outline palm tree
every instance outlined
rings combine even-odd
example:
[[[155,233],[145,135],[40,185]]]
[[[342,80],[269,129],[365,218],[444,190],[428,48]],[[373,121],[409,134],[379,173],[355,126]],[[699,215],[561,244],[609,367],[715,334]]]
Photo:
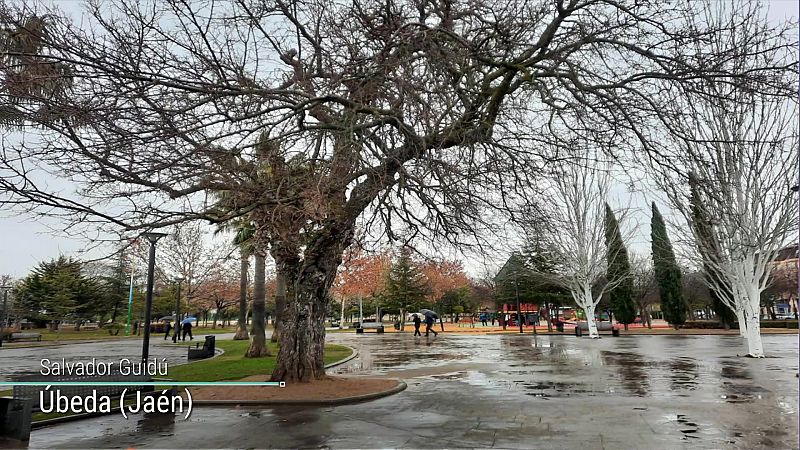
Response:
[[[236,225],[236,233],[232,243],[239,248],[240,254],[240,282],[239,305],[239,313],[238,326],[233,340],[245,340],[249,339],[247,327],[247,312],[248,308],[247,299],[247,295],[249,264],[249,260],[254,252],[254,246],[252,240],[255,230],[251,223],[243,221]]]

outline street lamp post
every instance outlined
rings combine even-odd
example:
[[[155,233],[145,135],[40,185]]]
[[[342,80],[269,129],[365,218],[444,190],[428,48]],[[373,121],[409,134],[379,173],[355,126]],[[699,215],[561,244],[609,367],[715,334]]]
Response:
[[[150,243],[148,266],[144,324],[144,335],[142,351],[142,361],[145,363],[149,356],[149,350],[150,330],[152,302],[154,283],[155,256],[156,244],[158,240],[167,235],[164,233],[147,232],[142,234]]]
[[[795,318],[798,319],[798,306],[800,306],[800,229],[798,229],[798,247],[796,257],[796,261],[798,281],[797,287],[798,285],[797,295],[794,306],[795,312]],[[800,184],[799,184],[792,187],[791,190],[796,193],[800,191]],[[798,212],[800,215],[800,198],[798,201]]]
[[[175,280],[177,284],[176,302],[175,325],[177,326],[181,319],[180,301],[181,297],[181,285],[184,280],[183,278],[178,278]]]
[[[0,330],[8,327],[9,315],[8,310],[8,306],[7,302],[8,292],[11,288],[11,286],[0,286],[3,291],[3,306],[4,318],[2,324],[1,322]],[[0,341],[2,341],[2,337],[0,334]]]
[[[522,335],[524,333],[523,328],[521,305],[519,296],[518,281],[518,273],[519,272],[515,271],[515,293],[517,304],[517,319],[519,326],[519,331]]]

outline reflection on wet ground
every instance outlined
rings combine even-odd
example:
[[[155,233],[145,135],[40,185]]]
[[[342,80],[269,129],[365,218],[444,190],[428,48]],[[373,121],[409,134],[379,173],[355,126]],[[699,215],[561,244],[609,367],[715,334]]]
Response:
[[[158,426],[150,434],[113,415],[80,424],[84,431],[76,432],[74,426],[64,425],[34,432],[31,444],[38,447],[67,446],[85,448],[127,445],[142,447],[305,447],[346,448],[406,447],[418,448],[465,447],[530,448],[730,448],[795,448],[797,443],[798,395],[798,336],[764,336],[765,347],[773,351],[772,358],[757,360],[736,356],[744,351],[742,339],[735,336],[637,336],[592,340],[570,336],[494,335],[442,335],[434,339],[415,339],[407,335],[365,335],[331,334],[328,341],[350,345],[359,351],[358,359],[330,371],[338,374],[402,377],[410,387],[400,394],[363,404],[320,408],[197,408],[189,420],[178,419]],[[193,436],[191,441],[174,440],[174,436]],[[98,438],[86,430],[97,430]]]

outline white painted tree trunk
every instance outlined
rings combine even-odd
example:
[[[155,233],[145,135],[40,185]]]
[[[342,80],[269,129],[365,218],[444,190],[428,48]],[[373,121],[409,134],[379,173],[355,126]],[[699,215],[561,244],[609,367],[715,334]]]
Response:
[[[746,331],[748,327],[745,318],[743,311],[739,308],[734,308],[735,315],[736,315],[739,327],[739,332],[740,336],[747,338],[747,334]]]
[[[755,358],[765,358],[760,331],[760,294],[761,290],[756,286],[748,286],[747,293],[748,298],[742,299],[744,316],[746,325],[745,335],[748,345],[748,355]]]
[[[760,320],[757,312],[754,314],[748,315],[747,320],[746,338],[748,346],[748,355],[757,358],[764,358],[765,356],[762,343],[762,338],[760,332]]]
[[[345,308],[345,298],[346,297],[342,296],[341,303],[341,313],[339,325],[339,329],[343,329],[345,320],[345,316],[344,312]]]
[[[590,299],[588,306],[584,308],[587,318],[587,323],[588,325],[590,338],[596,339],[600,338],[598,330],[596,325],[595,318],[595,309],[596,307]]]

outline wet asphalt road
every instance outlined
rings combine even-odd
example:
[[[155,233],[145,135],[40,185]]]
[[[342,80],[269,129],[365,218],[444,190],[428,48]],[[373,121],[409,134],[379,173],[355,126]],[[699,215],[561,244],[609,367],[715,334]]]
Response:
[[[133,416],[129,421],[115,415],[36,430],[31,435],[30,448],[217,448],[221,447],[334,448],[554,448],[562,449],[798,448],[798,335],[766,335],[763,342],[771,357],[758,360],[736,356],[746,351],[742,340],[735,336],[636,336],[591,340],[572,336],[464,335],[442,335],[434,340],[414,339],[408,334],[362,335],[331,333],[328,341],[348,344],[359,350],[360,357],[335,372],[357,375],[395,376],[407,380],[407,391],[367,403],[334,407],[196,408],[189,419]]]

